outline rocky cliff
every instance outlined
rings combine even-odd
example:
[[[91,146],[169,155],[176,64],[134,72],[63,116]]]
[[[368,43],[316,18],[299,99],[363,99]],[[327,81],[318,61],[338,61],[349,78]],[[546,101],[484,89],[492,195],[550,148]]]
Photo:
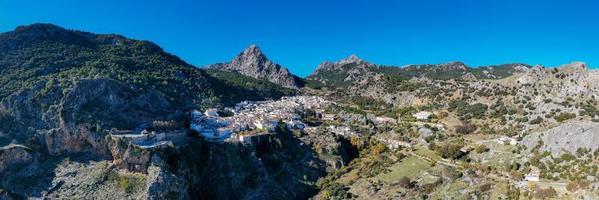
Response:
[[[599,146],[599,123],[595,122],[586,122],[572,122],[563,124],[545,131],[533,133],[523,138],[522,143],[529,151],[533,149],[539,145],[539,152],[544,152],[546,151],[551,153],[553,157],[558,157],[565,153],[575,154],[579,148],[589,149],[593,153]]]
[[[25,164],[29,163],[33,161],[33,156],[31,152],[32,150],[24,146],[20,145],[9,145],[4,147],[0,148],[0,174],[1,174],[7,169],[13,166],[21,164]]]
[[[377,74],[377,65],[368,62],[361,59],[355,55],[351,55],[348,57],[343,59],[336,62],[332,62],[326,61],[320,64],[312,74],[307,77],[307,80],[321,84],[325,86],[329,86],[346,87],[356,82],[362,81]]]

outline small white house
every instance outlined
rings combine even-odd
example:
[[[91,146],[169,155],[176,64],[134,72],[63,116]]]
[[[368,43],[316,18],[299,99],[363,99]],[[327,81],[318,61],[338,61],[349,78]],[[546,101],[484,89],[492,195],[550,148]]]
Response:
[[[506,137],[505,136],[501,137],[495,140],[500,144],[501,144],[508,145],[506,144],[513,145],[517,145],[518,143],[519,142],[515,139],[510,137]]]
[[[539,182],[540,180],[540,173],[539,171],[535,169],[531,169],[531,171],[527,174],[525,176],[525,180],[529,182]]]
[[[392,118],[388,117],[381,116],[377,116],[375,119],[377,123],[382,124],[396,124],[396,120]]]
[[[335,119],[335,115],[333,114],[323,114],[322,116],[322,120],[329,121],[334,121]]]
[[[413,118],[414,117],[419,120],[425,120],[429,119],[432,114],[431,112],[425,111],[420,111],[420,112],[413,114]]]
[[[262,121],[261,120],[257,120],[253,123],[254,125],[257,129],[264,129],[264,125]]]

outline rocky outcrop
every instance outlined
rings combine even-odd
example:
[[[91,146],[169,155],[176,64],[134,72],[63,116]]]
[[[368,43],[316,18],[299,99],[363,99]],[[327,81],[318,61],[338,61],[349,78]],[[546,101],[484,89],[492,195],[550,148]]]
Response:
[[[85,125],[78,125],[80,126],[64,128],[66,127],[52,129],[44,133],[43,134],[43,139],[46,150],[50,155],[60,155],[72,153],[79,153],[83,152],[90,153],[103,157],[108,157],[106,145],[104,138],[101,134],[91,131],[89,127]]]
[[[323,73],[329,71],[344,70],[348,70],[365,71],[377,65],[367,62],[360,58],[356,55],[353,54],[348,57],[343,59],[336,62],[325,61],[318,66],[312,74],[312,75],[316,75],[319,73]],[[348,65],[352,65],[353,66],[348,66]]]
[[[295,76],[289,72],[289,70],[270,60],[265,56],[259,47],[255,45],[251,45],[238,55],[231,61],[227,63],[221,63],[210,65],[209,68],[213,68],[223,70],[237,72],[244,75],[259,79],[265,80],[290,88],[296,88],[301,87],[301,83],[300,78]]]
[[[142,195],[141,199],[155,200],[168,199],[191,199],[187,194],[187,188],[191,185],[187,185],[185,180],[183,180],[181,176],[177,176],[171,172],[167,169],[167,165],[163,159],[158,155],[154,154],[151,159],[151,166],[149,166],[147,170],[146,189],[145,193]]]
[[[514,76],[515,82],[519,85],[543,85],[547,87],[547,91],[553,96],[561,98],[572,97],[592,97],[597,98],[599,91],[599,73],[595,70],[589,70],[585,63],[579,62],[573,62],[573,63],[562,65],[558,67],[546,68],[538,65],[530,69],[523,73],[517,74]]]
[[[566,152],[573,154],[575,154],[578,148],[583,148],[590,149],[593,153],[599,146],[599,123],[593,122],[579,122],[577,121],[564,124],[548,130],[546,131],[533,133],[523,138],[522,143],[523,146],[527,147],[527,150],[531,150],[540,144],[539,152],[549,151],[555,158]]]
[[[1,174],[8,168],[15,165],[20,164],[24,164],[29,163],[33,161],[33,156],[30,152],[29,148],[21,145],[14,145],[13,144],[0,148],[0,174]]]
[[[104,138],[103,127],[110,127],[133,128],[137,123],[152,120],[157,113],[165,116],[176,113],[176,109],[172,108],[162,95],[154,90],[136,91],[135,87],[127,87],[116,81],[103,79],[84,79],[76,81],[72,86],[56,85],[48,85],[48,92],[41,94],[34,92],[36,88],[20,92],[9,97],[3,101],[1,106],[18,121],[24,122],[32,127],[36,128],[41,136],[43,145],[48,153],[52,155],[61,155],[66,153],[91,152],[104,157],[110,157]],[[47,106],[42,106],[39,102],[43,102]]]
[[[470,68],[463,63],[461,62],[448,62],[450,63],[434,64],[413,65],[410,65],[403,67],[406,70],[423,70],[430,73],[431,72],[466,72]]]
[[[112,163],[120,169],[124,169],[129,171],[134,172],[146,173],[148,168],[150,164],[152,154],[151,150],[143,149],[134,145],[131,143],[118,138],[110,138],[108,135],[106,139],[108,142],[108,148],[110,149],[111,155],[113,159]]]
[[[357,82],[365,81],[370,77],[372,77],[379,73],[376,71],[377,65],[368,62],[361,59],[355,55],[350,55],[350,56],[341,60],[334,62],[326,61],[320,64],[312,74],[307,77],[308,80],[316,81],[322,84],[329,86],[341,86],[343,87],[348,86]]]

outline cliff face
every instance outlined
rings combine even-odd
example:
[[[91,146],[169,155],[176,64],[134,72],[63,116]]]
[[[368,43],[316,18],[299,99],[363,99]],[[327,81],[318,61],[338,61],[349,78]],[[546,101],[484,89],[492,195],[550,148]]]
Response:
[[[30,150],[26,147],[18,145],[8,145],[10,146],[2,147],[0,150],[0,174],[1,174],[8,168],[15,165],[21,164],[25,164],[29,163],[33,161],[33,155],[29,152]]]
[[[346,150],[339,145],[332,135],[316,137],[298,137],[289,132],[264,136],[250,145],[223,143],[193,142],[174,156],[166,156],[171,167],[184,171],[189,172],[186,176],[191,187],[188,188],[189,195],[209,199],[307,199],[311,197],[317,192],[316,181],[327,173],[327,168],[337,168],[344,164],[336,164],[347,162],[338,155],[332,155],[328,152],[339,152],[344,155]],[[320,152],[310,145],[318,141],[324,147],[335,148],[328,151]]]
[[[231,61],[227,63],[222,63],[211,65],[208,67],[222,70],[238,72],[238,73],[255,78],[269,81],[288,88],[296,88],[301,87],[301,79],[291,74],[288,69],[285,68],[280,65],[273,62],[266,57],[262,52],[260,48],[255,45],[251,45],[238,55]]]
[[[583,121],[581,122],[571,122],[563,124],[545,131],[533,133],[523,138],[522,143],[527,149],[528,151],[532,151],[537,145],[541,144],[538,150],[541,152],[550,152],[554,157],[558,157],[564,153],[576,154],[576,151],[580,148],[585,148],[591,150],[593,153],[599,146],[599,124],[593,122]]]

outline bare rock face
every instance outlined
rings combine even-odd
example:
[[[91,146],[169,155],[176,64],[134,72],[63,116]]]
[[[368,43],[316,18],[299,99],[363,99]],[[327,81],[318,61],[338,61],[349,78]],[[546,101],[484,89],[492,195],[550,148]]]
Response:
[[[566,152],[574,154],[578,148],[585,148],[590,149],[593,151],[599,147],[599,123],[591,122],[570,122],[572,123],[567,123],[543,132],[539,132],[531,134],[523,138],[522,143],[529,151],[541,143],[538,141],[542,141],[539,152],[549,151],[555,158]]]
[[[70,153],[87,152],[104,157],[108,156],[106,145],[104,139],[101,135],[90,130],[89,126],[83,125],[67,128],[65,127],[53,129],[47,132],[43,135],[47,151],[50,155],[60,155]]]
[[[131,128],[141,121],[148,121],[155,115],[167,116],[172,108],[163,95],[153,90],[138,91],[118,82],[105,79],[84,79],[76,81],[72,86],[51,86],[47,93],[43,95],[35,95],[33,91],[26,90],[12,95],[3,101],[0,107],[5,110],[18,121],[25,122],[36,129],[41,139],[42,144],[50,155],[61,155],[70,153],[89,152],[105,158],[110,158],[110,153],[107,147],[102,127],[117,127],[121,126]],[[40,104],[50,105],[43,108]],[[39,88],[31,88],[35,90]]]
[[[515,83],[522,85],[547,85],[549,90],[552,95],[560,98],[573,97],[585,97],[592,96],[597,97],[597,92],[599,92],[599,74],[594,70],[588,70],[586,64],[581,62],[572,62],[574,63],[567,64],[552,68],[547,68],[540,66],[536,66],[523,73],[517,74],[515,76]]]
[[[186,189],[188,186],[186,182],[182,178],[177,176],[166,169],[166,165],[165,161],[155,154],[151,159],[152,165],[148,167],[147,174],[146,188],[144,193],[141,199],[148,199],[152,200],[157,199],[187,199],[191,198],[187,195]]]
[[[28,152],[27,147],[22,146],[18,145],[7,145],[9,146],[2,147],[0,150],[0,174],[6,169],[14,165],[19,164],[23,164],[28,163],[33,161],[33,157],[31,153]]]
[[[288,88],[297,88],[301,85],[298,77],[291,74],[288,69],[285,68],[280,65],[273,62],[266,57],[258,46],[254,45],[251,45],[242,52],[230,62],[211,65],[209,67],[222,70],[238,72],[238,73],[255,78],[269,81]]]
[[[106,136],[107,145],[109,149],[113,159],[113,164],[120,169],[125,169],[129,171],[134,172],[147,173],[148,166],[150,165],[151,157],[152,152],[150,150],[142,149],[124,140],[112,138],[110,136]]]
[[[318,81],[326,85],[350,85],[356,82],[366,81],[368,78],[373,77],[378,74],[375,70],[377,65],[367,62],[355,55],[351,55],[348,57],[343,59],[336,62],[324,61],[326,62],[321,63],[313,73],[306,78],[308,79]]]
[[[320,64],[314,72],[313,74],[322,73],[322,72],[339,70],[343,70],[344,67],[349,64],[353,64],[356,66],[352,66],[353,69],[358,70],[365,70],[370,68],[375,67],[375,65],[365,61],[357,56],[352,54],[348,57],[343,59],[336,62],[332,62],[326,61]]]

